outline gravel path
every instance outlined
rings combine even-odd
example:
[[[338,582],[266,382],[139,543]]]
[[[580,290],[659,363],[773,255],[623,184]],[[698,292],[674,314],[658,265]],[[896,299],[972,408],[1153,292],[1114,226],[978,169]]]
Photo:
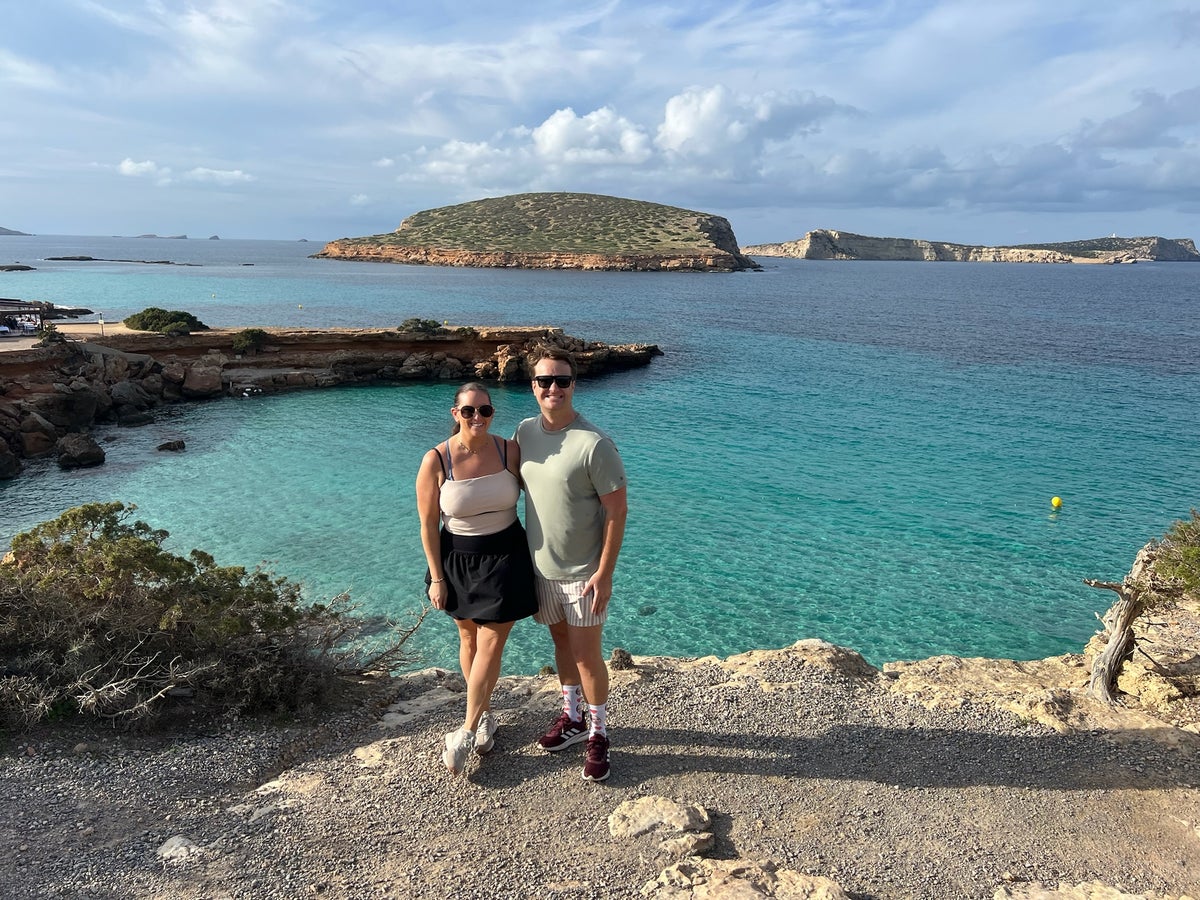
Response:
[[[934,712],[887,690],[886,677],[853,677],[793,649],[759,654],[755,666],[735,669],[716,660],[639,659],[633,670],[615,672],[610,714],[613,776],[600,785],[581,781],[582,746],[550,756],[532,742],[558,711],[554,678],[504,678],[493,702],[501,725],[493,753],[470,764],[465,777],[450,777],[439,761],[442,734],[457,725],[464,699],[460,676],[432,669],[393,682],[386,700],[302,724],[232,722],[187,728],[167,740],[60,729],[13,737],[0,745],[0,897],[9,898],[608,898],[635,897],[673,861],[660,851],[661,834],[618,839],[609,833],[608,816],[623,802],[652,794],[707,808],[715,841],[709,858],[771,859],[780,867],[831,878],[854,898],[991,898],[998,889],[1035,881],[1079,883],[1097,880],[1135,894],[1200,894],[1200,757],[1194,737],[1167,731],[1061,734],[982,705]]]

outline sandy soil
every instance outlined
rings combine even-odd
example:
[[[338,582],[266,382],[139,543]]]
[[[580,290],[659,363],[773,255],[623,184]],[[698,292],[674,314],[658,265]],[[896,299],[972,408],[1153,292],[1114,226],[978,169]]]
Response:
[[[136,333],[122,324],[105,322],[103,326],[96,323],[54,321],[57,330],[75,340],[97,340],[105,336]],[[10,337],[0,337],[0,352],[29,349],[36,345],[38,338],[33,336]]]

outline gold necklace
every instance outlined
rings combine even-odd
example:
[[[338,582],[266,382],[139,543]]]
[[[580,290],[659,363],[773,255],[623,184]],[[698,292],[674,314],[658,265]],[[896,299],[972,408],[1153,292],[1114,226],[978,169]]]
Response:
[[[460,448],[465,451],[471,455],[475,455],[479,451],[470,447],[460,438],[458,441]]]

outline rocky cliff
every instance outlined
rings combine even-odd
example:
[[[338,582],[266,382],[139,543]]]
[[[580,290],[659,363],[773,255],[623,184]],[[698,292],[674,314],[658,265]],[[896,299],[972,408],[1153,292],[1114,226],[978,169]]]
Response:
[[[1029,263],[1119,263],[1143,261],[1200,261],[1200,255],[1190,239],[1167,239],[1159,237],[1107,238],[1056,244],[1003,246],[993,247],[911,239],[874,237],[832,230],[820,229],[808,233],[800,240],[746,247],[744,251],[748,255],[826,260],[1016,262]]]
[[[565,252],[470,251],[424,247],[410,247],[384,243],[368,244],[332,241],[316,257],[375,262],[466,267],[544,269],[570,269],[612,271],[696,271],[729,272],[758,267],[737,254],[715,249],[705,254],[608,254]]]

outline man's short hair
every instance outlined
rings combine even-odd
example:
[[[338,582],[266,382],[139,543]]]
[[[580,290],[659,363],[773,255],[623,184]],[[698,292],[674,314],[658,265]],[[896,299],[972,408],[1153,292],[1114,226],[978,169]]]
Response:
[[[576,378],[578,373],[576,361],[572,353],[559,347],[544,345],[539,345],[528,354],[526,360],[530,375],[534,372],[537,364],[544,359],[548,359],[565,362],[569,365],[572,378]]]

